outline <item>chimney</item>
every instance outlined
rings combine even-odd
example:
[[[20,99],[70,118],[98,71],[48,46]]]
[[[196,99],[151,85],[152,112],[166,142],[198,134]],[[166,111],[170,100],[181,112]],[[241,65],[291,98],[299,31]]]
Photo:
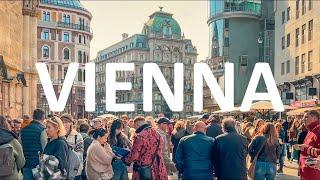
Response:
[[[122,40],[123,40],[127,39],[129,35],[127,33],[123,33],[122,36]]]

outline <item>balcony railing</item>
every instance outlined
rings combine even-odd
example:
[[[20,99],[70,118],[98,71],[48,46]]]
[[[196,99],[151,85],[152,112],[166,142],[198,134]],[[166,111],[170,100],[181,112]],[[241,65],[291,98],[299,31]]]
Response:
[[[57,25],[58,27],[67,28],[78,30],[87,31],[85,32],[90,32],[90,27],[88,26],[78,24],[68,23],[60,21],[57,23]]]

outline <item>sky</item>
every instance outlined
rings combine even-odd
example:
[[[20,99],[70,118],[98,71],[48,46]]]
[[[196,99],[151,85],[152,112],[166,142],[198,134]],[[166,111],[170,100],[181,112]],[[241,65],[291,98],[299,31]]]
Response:
[[[209,29],[207,23],[207,1],[203,0],[201,1],[197,0],[193,1],[162,1],[164,0],[152,1],[148,0],[142,1],[129,1],[89,0],[81,0],[81,2],[92,14],[93,18],[91,22],[91,28],[93,31],[93,39],[91,42],[91,59],[95,58],[98,51],[108,47],[120,41],[122,33],[128,33],[130,36],[134,34],[141,33],[144,24],[152,13],[159,10],[159,6],[163,6],[163,11],[168,12],[173,14],[173,18],[175,18],[180,25],[182,32],[184,32],[186,38],[192,40],[194,46],[196,46],[198,51],[198,61],[207,58],[209,51]]]

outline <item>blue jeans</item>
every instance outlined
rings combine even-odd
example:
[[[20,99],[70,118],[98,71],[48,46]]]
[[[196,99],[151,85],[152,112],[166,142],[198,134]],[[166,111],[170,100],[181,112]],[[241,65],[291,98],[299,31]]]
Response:
[[[32,169],[30,168],[23,168],[23,180],[35,180],[35,178],[33,176]]]
[[[255,169],[255,175],[254,179],[257,180],[265,180],[263,179],[270,180],[274,180],[276,175],[276,164],[274,163],[269,162],[265,162],[257,161]]]
[[[120,160],[114,160],[112,163],[112,167],[114,172],[114,176],[113,176],[112,180],[127,180],[129,179],[128,175],[127,166]]]

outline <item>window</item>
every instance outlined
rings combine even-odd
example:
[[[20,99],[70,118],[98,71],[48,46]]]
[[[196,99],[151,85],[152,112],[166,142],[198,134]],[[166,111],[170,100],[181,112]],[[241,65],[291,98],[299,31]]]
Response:
[[[225,37],[224,40],[224,47],[229,47],[229,37]]]
[[[285,11],[282,11],[282,24],[286,23],[285,22]]]
[[[303,16],[306,12],[306,4],[305,0],[302,0],[302,14]]]
[[[78,73],[78,81],[82,81],[82,70],[79,70]]]
[[[247,55],[243,55],[241,56],[240,57],[240,66],[247,66],[248,64],[248,56]]]
[[[45,45],[44,47],[43,45],[42,52],[42,57],[45,58],[49,58],[49,55],[50,51],[49,47]]]
[[[296,0],[296,19],[300,18],[299,17],[299,0]]]
[[[295,44],[297,48],[299,45],[299,28],[296,29],[296,33]]]
[[[299,73],[299,57],[298,55],[295,59],[295,75],[298,75]]]
[[[291,46],[290,45],[290,34],[291,33],[287,34],[287,47]]]
[[[70,40],[69,32],[64,32],[63,37],[63,41],[65,42],[69,42]]]
[[[80,51],[78,51],[78,62],[81,63],[82,63],[82,52]]]
[[[309,0],[309,10],[312,10],[313,6],[313,2],[312,1],[314,0]]]
[[[81,45],[82,41],[82,36],[80,34],[78,38],[79,38],[79,42]]]
[[[42,18],[43,22],[44,21],[50,22],[51,17],[50,12],[43,11]]]
[[[70,16],[71,15],[68,15],[64,14],[63,17],[63,22],[67,24],[70,24],[71,23]]]
[[[70,58],[70,50],[67,48],[65,48],[63,52],[64,61],[65,60],[69,60]]]
[[[50,31],[46,30],[43,32],[43,36],[42,39],[47,40],[49,40],[49,32]]]
[[[312,40],[313,36],[313,20],[310,20],[308,23],[308,39],[309,41]]]
[[[224,21],[224,25],[227,30],[229,27],[229,19],[225,19]]]
[[[287,20],[288,22],[291,18],[291,10],[289,6],[287,9]]]
[[[312,71],[312,61],[313,51],[309,51],[308,54],[308,71]]]
[[[290,61],[288,61],[290,60],[286,61],[286,72],[287,74],[290,73]]]
[[[301,73],[304,73],[305,71],[305,58],[306,54],[302,54],[301,59]]]
[[[302,27],[302,42],[300,43],[304,44],[305,40],[305,33],[306,29],[306,25],[305,23]]]
[[[284,75],[285,69],[285,63],[281,63],[281,75]]]
[[[281,42],[282,48],[283,49],[285,49],[285,37],[283,35],[282,40],[282,44]]]

